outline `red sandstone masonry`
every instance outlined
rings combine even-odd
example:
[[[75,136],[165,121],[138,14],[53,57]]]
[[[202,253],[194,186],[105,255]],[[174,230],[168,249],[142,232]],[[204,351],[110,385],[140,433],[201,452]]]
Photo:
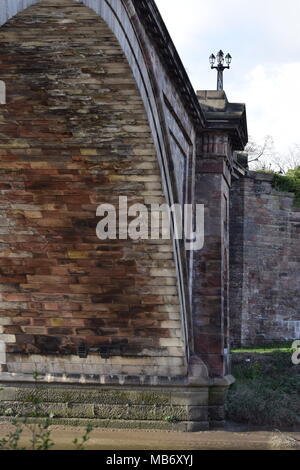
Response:
[[[294,206],[294,195],[290,193],[282,193],[272,187],[272,176],[253,172],[250,178],[234,182],[231,194],[231,296],[232,336],[236,345],[247,345],[262,342],[282,341],[287,340],[293,341],[300,338],[299,292],[300,267],[299,244],[300,209]]]
[[[49,1],[32,7],[15,17],[0,29],[0,78],[7,84],[7,106],[1,107],[0,137],[1,243],[0,292],[0,319],[8,319],[3,331],[8,358],[21,354],[10,371],[25,370],[19,363],[28,361],[28,372],[38,355],[53,354],[67,355],[67,363],[82,342],[92,347],[112,344],[122,347],[126,355],[146,357],[138,365],[129,367],[125,357],[126,372],[144,373],[143,365],[153,365],[153,374],[185,374],[179,304],[171,242],[99,241],[96,236],[96,209],[101,202],[117,203],[119,195],[128,195],[130,203],[164,203],[160,173],[145,111],[128,64],[115,38],[102,20],[84,6],[65,0],[54,8]],[[110,370],[123,371],[119,366]]]

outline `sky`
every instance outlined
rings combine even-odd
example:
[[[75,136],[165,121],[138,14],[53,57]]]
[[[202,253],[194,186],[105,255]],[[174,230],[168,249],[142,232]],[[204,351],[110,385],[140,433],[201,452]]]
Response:
[[[225,54],[230,53],[233,58],[231,70],[224,72],[224,87],[229,101],[246,103],[247,109],[249,136],[259,144],[263,143],[265,135],[273,136],[275,150],[282,155],[288,155],[294,144],[300,144],[300,121],[299,117],[300,107],[300,0],[155,0],[195,89],[216,90],[217,71],[211,70],[208,59],[211,53],[216,54],[221,48]]]

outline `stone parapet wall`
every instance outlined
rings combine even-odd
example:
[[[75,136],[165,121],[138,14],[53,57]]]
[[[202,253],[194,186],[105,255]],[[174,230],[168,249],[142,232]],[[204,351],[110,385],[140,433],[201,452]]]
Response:
[[[231,226],[230,230],[231,242],[231,275],[230,298],[231,327],[233,340],[236,345],[245,345],[264,342],[295,340],[300,338],[300,220],[300,209],[294,205],[294,195],[290,193],[282,193],[273,188],[272,183],[273,177],[269,174],[252,172],[249,177],[235,182],[231,192]]]

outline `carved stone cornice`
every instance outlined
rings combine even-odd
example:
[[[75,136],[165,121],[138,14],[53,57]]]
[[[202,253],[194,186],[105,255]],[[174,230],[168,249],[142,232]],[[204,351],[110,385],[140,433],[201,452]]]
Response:
[[[202,133],[198,140],[199,144],[198,151],[199,149],[199,153],[204,154],[217,155],[227,157],[232,153],[230,137],[226,133],[212,132],[206,132],[208,131]]]
[[[243,150],[248,141],[247,119],[246,114],[246,107],[244,104],[236,103],[230,103],[224,91],[198,91],[197,94],[199,103],[201,106],[205,116],[207,125],[206,130],[214,131],[217,133],[226,133],[230,138],[232,151],[239,151]]]

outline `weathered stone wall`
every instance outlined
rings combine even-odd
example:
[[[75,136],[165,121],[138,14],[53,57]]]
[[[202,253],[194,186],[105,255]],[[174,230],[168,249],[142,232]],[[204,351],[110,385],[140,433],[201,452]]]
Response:
[[[281,193],[272,187],[272,175],[260,173],[251,173],[250,177],[234,182],[231,194],[230,234],[231,240],[231,273],[230,306],[232,336],[236,345],[241,344],[245,345],[267,341],[282,340],[294,340],[300,338],[299,284],[300,274],[300,256],[299,252],[300,236],[300,208],[294,207],[294,195],[290,193]]]
[[[46,387],[35,387],[28,384],[23,386],[9,386],[1,387],[0,394],[0,416],[7,420],[16,415],[26,417],[28,423],[34,417],[45,418],[52,414],[51,424],[84,425],[91,424],[95,427],[110,428],[125,428],[160,429],[182,431],[194,431],[207,430],[212,423],[219,424],[224,421],[224,411],[220,399],[220,394],[215,394],[212,398],[214,403],[208,407],[209,389],[196,387],[191,390],[179,387],[168,389],[141,387],[135,390],[127,387],[123,387],[116,390],[108,387],[100,388],[59,387],[50,385]]]
[[[96,236],[96,208],[101,203],[117,203],[119,195],[128,196],[130,204],[139,202],[146,204],[165,202],[161,173],[145,109],[132,72],[116,38],[104,22],[93,12],[81,4],[66,0],[41,2],[10,19],[0,30],[0,73],[7,86],[7,105],[1,108],[1,172],[1,299],[0,320],[2,327],[1,341],[6,343],[7,372],[30,372],[37,370],[42,373],[148,375],[185,375],[184,342],[172,242],[161,241],[137,242],[129,241],[101,242]],[[96,354],[80,360],[75,355],[81,343],[96,349],[105,346],[114,347],[123,353],[114,359],[102,359]],[[59,353],[60,358],[49,360],[44,357]]]
[[[195,323],[195,343],[200,356],[208,363],[211,374],[216,376],[228,373],[227,364],[225,358],[229,345],[228,314],[228,271],[229,243],[228,236],[229,190],[231,183],[231,176],[224,156],[231,156],[230,144],[225,136],[221,134],[214,138],[209,135],[203,137],[202,152],[197,162],[196,181],[196,188],[195,192],[198,203],[205,204],[205,241],[203,249],[195,254],[194,275],[195,296],[193,306],[194,314],[197,319]]]
[[[144,104],[152,134],[162,177],[165,198],[170,205],[180,201],[192,202],[196,148],[196,133],[195,122],[197,122],[197,131],[201,130],[205,123],[203,112],[198,105],[196,95],[174,47],[153,0],[72,0],[90,8],[105,21],[117,39],[124,54],[128,61]],[[181,242],[173,240],[175,261],[179,287],[179,297],[185,331],[186,344],[190,346],[192,334],[191,330],[192,266],[193,256],[187,258]],[[33,4],[43,2],[54,8],[63,6],[63,0],[2,0],[0,7],[0,25],[4,24],[9,18]]]

